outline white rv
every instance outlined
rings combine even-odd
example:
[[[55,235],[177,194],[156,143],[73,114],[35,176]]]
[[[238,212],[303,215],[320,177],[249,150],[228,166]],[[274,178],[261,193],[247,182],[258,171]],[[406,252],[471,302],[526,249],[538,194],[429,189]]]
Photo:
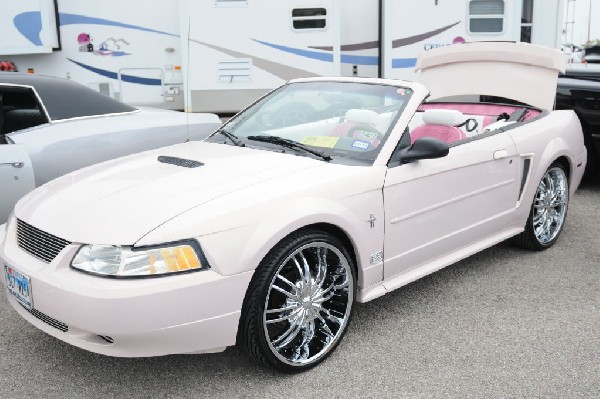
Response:
[[[0,61],[12,61],[20,70],[69,78],[128,103],[186,110],[224,113],[237,111],[269,90],[292,78],[312,76],[358,76],[414,79],[414,68],[418,55],[433,48],[471,41],[526,41],[560,49],[562,35],[564,0],[207,0],[145,0],[78,2],[66,0],[21,0],[17,2],[3,1],[0,7]]]

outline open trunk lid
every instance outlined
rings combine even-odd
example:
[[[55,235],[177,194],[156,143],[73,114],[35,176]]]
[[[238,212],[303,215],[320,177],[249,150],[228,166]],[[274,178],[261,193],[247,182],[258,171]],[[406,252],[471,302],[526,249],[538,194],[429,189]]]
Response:
[[[477,43],[459,44],[432,50],[423,54],[418,61],[416,68],[421,73],[418,81],[426,86],[431,92],[430,100],[454,96],[473,95],[485,95],[503,97],[546,110],[552,109],[555,101],[558,73],[564,73],[565,65],[564,55],[560,51],[526,43],[490,42],[475,42]]]

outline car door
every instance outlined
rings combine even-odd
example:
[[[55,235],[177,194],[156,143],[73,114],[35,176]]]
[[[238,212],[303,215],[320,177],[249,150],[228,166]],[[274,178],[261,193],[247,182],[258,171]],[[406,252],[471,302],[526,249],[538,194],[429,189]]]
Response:
[[[479,138],[460,141],[453,144],[447,156],[436,159],[421,160],[389,167],[383,190],[385,211],[384,268],[384,278],[387,280],[466,247],[480,240],[484,240],[505,229],[515,208],[518,195],[518,170],[517,153],[514,143],[508,134],[499,133],[483,135]]]
[[[0,225],[6,221],[16,202],[27,193],[35,188],[34,174],[31,162],[26,150],[22,145],[16,144],[0,144]]]

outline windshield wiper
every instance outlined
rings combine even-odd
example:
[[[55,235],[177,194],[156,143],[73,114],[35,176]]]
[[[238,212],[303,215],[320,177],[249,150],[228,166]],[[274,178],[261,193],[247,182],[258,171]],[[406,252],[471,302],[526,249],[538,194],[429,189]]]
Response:
[[[223,128],[219,128],[215,133],[218,133],[224,136],[230,140],[235,146],[245,147],[245,145],[237,136]]]
[[[293,149],[298,149],[311,154],[319,157],[326,161],[330,161],[332,160],[331,156],[325,154],[321,151],[314,150],[308,146],[295,141],[277,136],[265,135],[267,136],[248,136],[247,139],[249,140],[269,143],[274,144]]]

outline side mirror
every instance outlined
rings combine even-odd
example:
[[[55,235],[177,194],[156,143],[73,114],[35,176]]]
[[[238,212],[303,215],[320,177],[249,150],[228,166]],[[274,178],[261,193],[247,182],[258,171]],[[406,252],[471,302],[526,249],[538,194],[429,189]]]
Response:
[[[422,159],[431,159],[445,157],[449,152],[449,147],[447,143],[438,139],[430,137],[423,137],[418,139],[410,146],[404,149],[400,150],[399,155],[400,162],[404,164],[416,161]]]

